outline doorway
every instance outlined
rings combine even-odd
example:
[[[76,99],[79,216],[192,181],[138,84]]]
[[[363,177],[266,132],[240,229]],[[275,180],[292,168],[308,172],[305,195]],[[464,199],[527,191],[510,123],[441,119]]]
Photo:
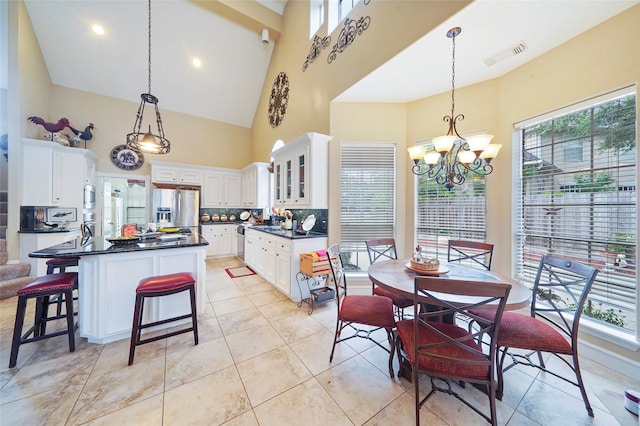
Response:
[[[149,205],[150,196],[149,187],[149,176],[126,176],[106,174],[97,174],[96,179],[97,197],[98,201],[97,209],[98,213],[96,234],[106,237],[118,237],[123,224],[135,224],[139,231],[145,230],[148,222],[148,212],[147,205]]]

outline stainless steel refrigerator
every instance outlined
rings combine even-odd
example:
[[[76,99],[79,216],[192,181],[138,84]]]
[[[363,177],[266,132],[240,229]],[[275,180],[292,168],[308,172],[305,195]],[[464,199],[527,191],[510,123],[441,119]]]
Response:
[[[172,226],[184,228],[192,227],[196,229],[199,225],[200,189],[166,188],[157,188],[153,190],[152,203],[152,216],[151,220],[161,226]]]

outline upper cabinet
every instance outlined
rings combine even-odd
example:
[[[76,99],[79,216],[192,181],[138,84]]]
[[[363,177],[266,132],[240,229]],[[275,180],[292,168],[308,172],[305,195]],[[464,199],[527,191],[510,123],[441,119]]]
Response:
[[[242,190],[241,179],[241,173],[238,171],[233,171],[207,171],[203,174],[202,197],[202,202],[201,207],[210,208],[222,207],[233,208],[237,208],[241,207],[242,201],[241,188]]]
[[[274,160],[274,192],[275,204],[278,206],[299,208],[324,209],[328,208],[327,188],[328,184],[328,143],[333,137],[317,133],[307,133],[292,141],[280,149],[272,153]]]
[[[269,188],[270,184],[268,166],[266,163],[253,163],[242,169],[242,207],[253,209],[261,208],[265,208],[270,205],[269,196]]]
[[[159,183],[181,185],[202,185],[202,170],[179,165],[169,164],[152,164],[152,183]]]
[[[93,183],[95,178],[95,168],[96,156],[90,150],[79,148],[66,147],[54,142],[28,139],[23,139],[22,143],[23,155],[23,186],[21,205],[76,207],[78,212],[82,211],[83,184],[88,183]]]

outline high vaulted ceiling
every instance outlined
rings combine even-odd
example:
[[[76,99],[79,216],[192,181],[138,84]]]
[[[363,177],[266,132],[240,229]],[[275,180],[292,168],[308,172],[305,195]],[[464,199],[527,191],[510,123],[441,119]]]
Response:
[[[446,31],[453,26],[462,26],[462,32],[456,40],[456,88],[497,77],[527,62],[636,4],[639,0],[575,0],[563,1],[477,0],[339,96],[338,101],[377,102],[406,102],[451,90],[451,40],[446,37]],[[230,20],[197,2],[186,0],[154,0],[152,6],[151,94],[159,98],[160,108],[246,127],[252,125],[274,46],[273,40],[268,44],[262,43],[260,31]],[[148,29],[147,0],[24,0],[53,84],[138,103],[148,87]],[[273,13],[282,14],[287,0],[259,0],[260,4]],[[105,27],[105,36],[99,37],[90,31],[94,22]],[[510,53],[522,41],[526,47],[523,52],[514,56]],[[202,62],[202,68],[194,68],[190,62],[196,55]],[[484,61],[492,56],[500,60],[489,67]]]

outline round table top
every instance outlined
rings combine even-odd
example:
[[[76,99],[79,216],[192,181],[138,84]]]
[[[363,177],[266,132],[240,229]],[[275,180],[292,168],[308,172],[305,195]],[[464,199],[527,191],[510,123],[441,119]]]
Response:
[[[499,282],[511,284],[511,289],[506,303],[505,310],[516,310],[529,306],[532,289],[522,283],[493,272],[455,263],[440,262],[440,270],[449,269],[447,273],[438,275],[442,278],[446,278],[475,281]],[[392,292],[411,298],[413,298],[415,278],[419,274],[407,268],[411,261],[398,259],[378,262],[368,267],[368,274],[373,283]]]

